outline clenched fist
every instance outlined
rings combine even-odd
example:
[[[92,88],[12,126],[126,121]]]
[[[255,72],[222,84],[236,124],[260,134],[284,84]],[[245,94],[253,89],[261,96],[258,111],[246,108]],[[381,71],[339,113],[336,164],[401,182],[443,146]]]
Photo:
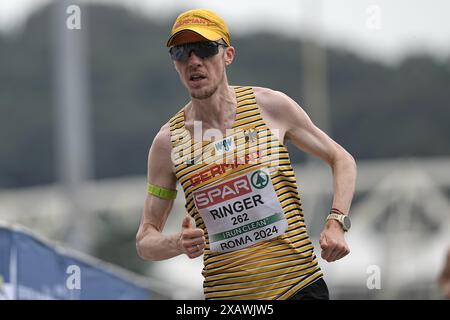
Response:
[[[205,243],[205,239],[203,230],[199,228],[194,228],[192,225],[191,219],[189,215],[186,215],[183,220],[182,225],[182,229],[179,240],[179,245],[183,253],[185,253],[188,257],[192,259],[200,256],[204,253]]]
[[[338,221],[332,220],[328,220],[322,233],[321,233],[319,242],[322,250],[321,257],[328,262],[332,262],[340,259],[349,254],[350,250],[345,240],[344,235],[344,231]]]

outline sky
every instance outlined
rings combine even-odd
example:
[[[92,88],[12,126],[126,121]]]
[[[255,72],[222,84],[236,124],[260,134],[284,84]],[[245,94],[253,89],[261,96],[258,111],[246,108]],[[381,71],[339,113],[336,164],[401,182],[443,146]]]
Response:
[[[439,59],[448,59],[450,52],[450,1],[444,0],[296,0],[215,0],[80,0],[81,3],[112,3],[120,5],[155,19],[174,18],[182,9],[200,7],[213,10],[223,17],[229,26],[232,36],[237,33],[242,34],[259,30],[271,30],[293,37],[310,37],[328,46],[345,48],[370,59],[380,60],[387,63],[395,63],[405,56],[415,52],[428,53]],[[36,9],[50,2],[52,0],[0,0],[0,32],[5,33],[20,29],[27,17]]]

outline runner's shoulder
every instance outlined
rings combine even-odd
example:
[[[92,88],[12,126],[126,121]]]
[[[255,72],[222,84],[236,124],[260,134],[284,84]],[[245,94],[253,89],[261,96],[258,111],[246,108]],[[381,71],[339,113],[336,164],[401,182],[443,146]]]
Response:
[[[191,104],[189,102],[175,114],[162,126],[152,142],[159,148],[157,149],[162,148],[163,150],[167,150],[171,152],[172,143],[171,139],[172,141],[171,125],[173,121],[179,121],[181,112],[185,112],[187,107]]]
[[[292,110],[295,105],[294,101],[288,96],[285,93],[268,88],[260,87],[253,87],[254,94],[257,102],[261,109],[268,113],[276,115],[288,115]]]
[[[157,134],[154,139],[151,148],[156,152],[170,152],[171,150],[171,139],[170,126],[170,122],[167,122],[162,126]]]

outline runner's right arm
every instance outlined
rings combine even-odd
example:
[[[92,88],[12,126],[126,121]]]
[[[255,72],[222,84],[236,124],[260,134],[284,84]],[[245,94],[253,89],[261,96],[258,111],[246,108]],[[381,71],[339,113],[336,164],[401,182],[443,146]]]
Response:
[[[173,200],[168,200],[160,198],[151,194],[147,193],[142,216],[138,232],[136,238],[136,246],[138,255],[142,258],[148,260],[162,260],[171,258],[184,253],[193,258],[200,256],[203,252],[204,244],[203,230],[192,227],[186,217],[183,221],[181,232],[170,235],[166,235],[162,233],[163,229],[173,205]],[[149,152],[148,161],[148,172],[147,176],[148,182],[154,185],[172,190],[176,190],[176,179],[171,158],[171,146],[169,125],[165,124],[161,129],[155,138]],[[192,248],[199,243],[201,250]]]

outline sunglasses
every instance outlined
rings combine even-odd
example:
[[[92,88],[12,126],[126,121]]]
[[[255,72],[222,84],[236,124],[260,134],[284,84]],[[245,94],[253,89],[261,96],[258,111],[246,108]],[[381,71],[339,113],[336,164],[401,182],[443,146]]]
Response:
[[[218,53],[220,45],[227,47],[227,45],[218,42],[210,41],[211,42],[205,41],[207,42],[201,42],[189,43],[181,45],[177,45],[170,48],[169,52],[171,56],[172,60],[181,61],[187,61],[192,51],[197,57],[204,59],[215,55]]]

